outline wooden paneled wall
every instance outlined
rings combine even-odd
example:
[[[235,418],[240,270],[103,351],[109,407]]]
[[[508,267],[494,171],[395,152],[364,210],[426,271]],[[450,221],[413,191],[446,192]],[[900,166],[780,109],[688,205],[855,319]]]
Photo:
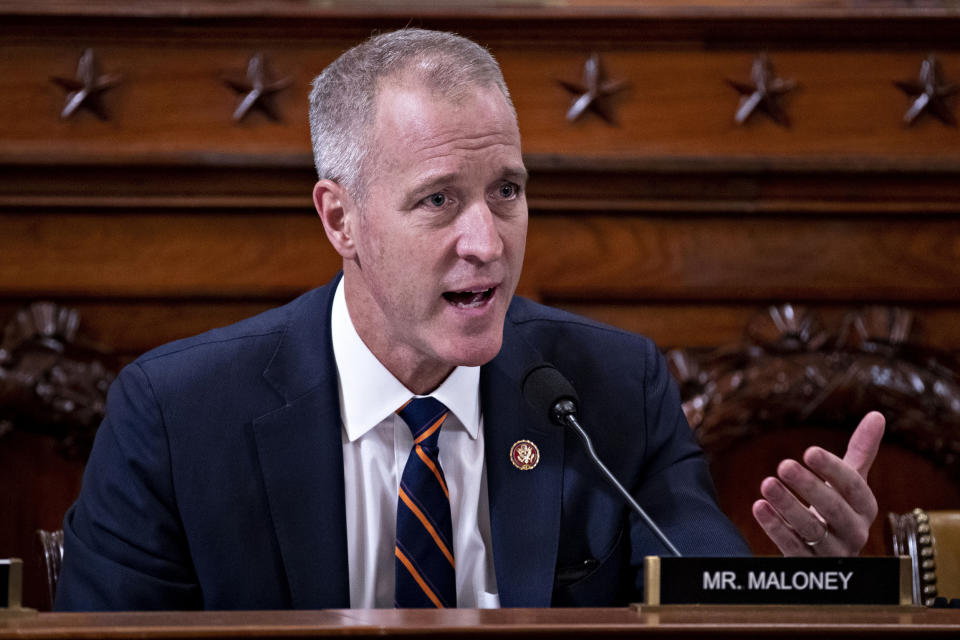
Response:
[[[896,303],[916,310],[927,341],[949,350],[960,347],[957,317],[960,132],[925,114],[909,127],[901,119],[911,101],[893,83],[917,77],[922,59],[936,51],[947,81],[960,77],[960,13],[947,9],[866,11],[795,2],[761,10],[724,1],[699,10],[664,4],[640,10],[626,6],[407,11],[316,9],[305,3],[195,3],[181,10],[162,2],[139,3],[137,10],[106,1],[22,8],[20,3],[1,3],[0,50],[0,309],[6,311],[27,300],[51,298],[78,306],[92,336],[130,356],[161,342],[239,318],[282,301],[331,277],[338,264],[312,211],[309,194],[313,179],[305,112],[310,79],[341,51],[373,31],[413,24],[458,30],[489,46],[502,63],[517,106],[530,171],[531,223],[522,293],[649,334],[664,346],[712,346],[737,339],[746,318],[766,303],[787,300],[838,309],[866,303]],[[733,122],[738,96],[726,80],[749,81],[752,59],[767,51],[779,75],[799,84],[780,101],[792,122],[784,128],[758,112],[741,127]],[[597,51],[609,77],[629,84],[609,102],[618,124],[611,126],[589,111],[574,124],[563,118],[572,99],[557,80],[579,81],[584,61]],[[237,124],[230,117],[239,99],[222,78],[243,75],[250,55],[263,51],[275,78],[288,78],[291,86],[275,96],[280,123],[256,111]],[[65,93],[50,77],[72,77],[82,50],[93,47],[103,74],[122,74],[122,83],[102,95],[107,122],[84,110],[61,120]]]
[[[960,351],[960,131],[925,113],[909,126],[902,119],[912,100],[893,83],[917,78],[923,59],[934,52],[947,82],[960,82],[960,10],[948,3],[915,9],[907,2],[849,8],[844,2],[781,2],[759,8],[749,2],[580,3],[411,9],[302,2],[0,2],[0,317],[35,299],[51,299],[80,309],[86,334],[129,358],[155,345],[252,315],[328,280],[339,268],[309,201],[313,181],[306,115],[310,79],[342,51],[374,32],[412,25],[458,31],[488,46],[501,62],[516,105],[531,179],[529,193],[531,216],[522,294],[649,335],[662,346],[711,347],[737,341],[748,318],[767,303],[802,302],[836,318],[852,307],[876,303],[901,305],[915,311],[919,340],[945,350]],[[788,128],[757,112],[741,127],[733,121],[740,97],[727,81],[749,82],[752,60],[766,51],[780,76],[798,84],[779,101],[791,120]],[[572,99],[558,81],[578,82],[589,55],[598,53],[608,78],[629,83],[608,102],[617,124],[608,124],[591,111],[572,124],[564,118]],[[83,110],[61,119],[66,94],[50,77],[72,77],[86,48],[93,48],[103,74],[122,74],[122,82],[101,95],[107,121]],[[239,123],[230,118],[240,99],[222,80],[244,75],[250,56],[262,51],[275,79],[289,78],[289,87],[274,96],[279,123],[254,110]],[[948,506],[935,494],[907,499],[929,507]],[[720,488],[735,492],[738,481],[724,477]],[[944,100],[956,115],[956,96]]]

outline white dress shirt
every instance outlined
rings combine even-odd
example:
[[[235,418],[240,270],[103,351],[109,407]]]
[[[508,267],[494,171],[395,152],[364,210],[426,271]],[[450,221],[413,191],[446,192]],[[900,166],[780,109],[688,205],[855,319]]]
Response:
[[[400,478],[414,441],[408,426],[394,411],[415,396],[381,364],[359,337],[348,314],[342,278],[335,293],[331,316],[333,349],[338,371],[341,410],[350,601],[351,608],[392,608],[394,602],[396,510]],[[439,456],[450,495],[458,606],[464,608],[497,608],[499,601],[493,564],[482,421],[479,397],[479,367],[459,367],[431,394],[452,412],[443,426],[439,437]]]

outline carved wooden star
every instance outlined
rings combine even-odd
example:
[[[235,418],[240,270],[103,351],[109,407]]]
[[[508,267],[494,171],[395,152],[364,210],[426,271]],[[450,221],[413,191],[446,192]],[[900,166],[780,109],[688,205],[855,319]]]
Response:
[[[789,118],[778,102],[778,97],[790,91],[796,87],[796,82],[792,80],[786,80],[776,77],[772,63],[766,53],[762,53],[753,60],[751,71],[751,85],[728,79],[728,83],[742,95],[735,116],[737,124],[742,125],[756,111],[764,112],[780,125],[790,127]]]
[[[562,80],[556,81],[576,98],[566,114],[566,119],[571,122],[576,120],[589,110],[594,112],[610,125],[617,125],[608,98],[627,87],[629,83],[622,80],[608,80],[603,70],[599,54],[593,53],[584,64],[583,79],[582,85]]]
[[[274,121],[281,121],[273,102],[273,96],[289,86],[292,82],[290,78],[274,80],[268,70],[266,61],[262,53],[257,53],[249,59],[246,78],[242,80],[228,77],[223,78],[224,83],[240,94],[244,94],[233,115],[233,120],[239,122],[254,108],[261,110],[267,117]]]
[[[51,77],[51,81],[68,91],[64,107],[61,113],[61,118],[67,118],[83,107],[95,114],[99,119],[104,121],[108,120],[109,116],[104,107],[101,98],[103,93],[119,84],[122,80],[122,76],[115,74],[100,75],[99,66],[93,50],[87,48],[80,57],[75,78]]]
[[[949,107],[946,99],[960,90],[957,84],[945,82],[939,61],[932,53],[922,62],[920,71],[917,81],[895,81],[895,85],[911,97],[916,96],[910,107],[904,115],[904,120],[908,125],[913,124],[920,115],[926,111],[931,113],[946,125],[956,127],[958,122]]]

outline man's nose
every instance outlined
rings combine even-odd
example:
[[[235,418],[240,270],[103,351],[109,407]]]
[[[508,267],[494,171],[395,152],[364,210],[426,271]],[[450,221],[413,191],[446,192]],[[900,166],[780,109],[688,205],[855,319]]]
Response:
[[[482,263],[491,262],[501,257],[504,247],[498,226],[498,220],[485,201],[481,201],[472,204],[461,212],[459,221],[460,231],[458,239],[457,250],[460,257]]]

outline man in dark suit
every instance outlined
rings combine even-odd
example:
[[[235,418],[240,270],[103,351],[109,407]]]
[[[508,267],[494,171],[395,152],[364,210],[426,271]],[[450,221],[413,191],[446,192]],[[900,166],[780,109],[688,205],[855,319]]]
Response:
[[[576,440],[526,405],[520,394],[521,377],[533,365],[548,360],[570,379],[581,397],[581,415],[602,457],[684,554],[744,554],[749,550],[715,504],[707,468],[687,426],[662,358],[648,339],[512,297],[520,274],[527,226],[526,180],[515,113],[497,64],[484,49],[458,36],[413,29],[379,36],[345,53],[317,78],[311,98],[311,125],[319,178],[313,198],[330,242],[343,258],[343,275],[283,307],[246,321],[156,349],[126,368],[113,386],[79,499],[65,518],[66,548],[57,604],[60,609],[316,608],[393,606],[420,596],[428,606],[620,605],[640,598],[642,558],[664,549],[596,474]],[[873,413],[860,424],[844,460],[813,446],[801,463],[787,460],[763,485],[754,513],[784,553],[840,555],[859,552],[877,507],[864,479],[882,435],[882,418]],[[439,420],[419,432],[403,412],[407,404],[427,401],[444,408]],[[399,542],[402,536],[419,535],[447,557],[435,567]],[[446,497],[418,499],[414,467]],[[443,592],[433,570],[449,573],[451,596]]]

